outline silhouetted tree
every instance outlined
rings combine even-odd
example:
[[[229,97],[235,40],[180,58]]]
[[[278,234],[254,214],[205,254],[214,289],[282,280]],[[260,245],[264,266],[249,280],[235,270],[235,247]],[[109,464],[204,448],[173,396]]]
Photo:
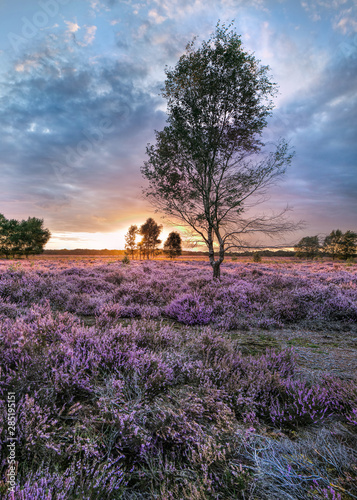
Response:
[[[144,255],[143,247],[143,243],[141,240],[137,245],[139,254],[139,258],[140,260],[142,259]]]
[[[182,254],[182,247],[181,245],[182,243],[180,234],[176,232],[171,232],[168,236],[168,237],[164,244],[164,251],[171,259]]]
[[[148,259],[155,255],[155,251],[157,247],[161,242],[158,238],[162,230],[162,225],[158,225],[152,218],[148,218],[144,224],[140,228],[140,233],[143,237],[141,243],[142,251],[144,255]]]
[[[294,248],[297,257],[302,258],[312,258],[316,257],[319,253],[320,249],[320,245],[319,243],[318,236],[313,236],[307,237],[302,238],[299,242]]]
[[[167,99],[168,113],[167,126],[160,132],[156,132],[156,144],[147,146],[148,159],[142,168],[142,174],[150,182],[145,192],[153,204],[170,218],[178,220],[186,225],[203,240],[207,246],[214,277],[220,277],[220,266],[228,249],[242,247],[242,236],[258,232],[274,235],[297,228],[285,219],[286,210],[272,217],[262,215],[244,219],[246,203],[254,195],[264,196],[267,188],[283,175],[292,157],[286,143],[282,141],[273,153],[263,155],[260,137],[273,107],[271,98],[276,92],[275,85],[269,81],[268,67],[260,65],[254,56],[243,50],[240,38],[236,33],[218,25],[214,34],[198,48],[194,48],[195,40],[187,46],[186,52],[179,60],[174,69],[167,69],[165,87],[161,95]],[[263,198],[255,198],[253,205],[258,204]]]
[[[131,225],[128,230],[127,234],[125,236],[125,250],[130,254],[133,260],[135,252],[137,250],[136,237],[136,236],[139,232],[139,228],[135,225]]]

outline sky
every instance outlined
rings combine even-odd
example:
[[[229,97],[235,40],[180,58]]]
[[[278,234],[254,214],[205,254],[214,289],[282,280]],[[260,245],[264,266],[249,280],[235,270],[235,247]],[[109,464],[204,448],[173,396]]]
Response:
[[[164,224],[163,239],[172,229],[156,213],[142,194],[145,183],[139,170],[146,158],[146,145],[155,143],[155,131],[164,128],[166,119],[166,102],[160,94],[165,78],[165,66],[174,67],[189,42],[196,36],[198,45],[214,31],[218,21],[228,24],[233,21],[234,28],[241,37],[245,49],[270,68],[271,79],[280,86],[273,113],[263,137],[270,145],[285,137],[297,153],[282,182],[270,190],[269,200],[259,209],[266,212],[279,211],[289,204],[291,220],[305,220],[305,228],[289,236],[289,244],[298,241],[302,236],[319,234],[321,238],[336,228],[357,230],[357,139],[356,135],[357,71],[357,3],[353,0],[69,0],[0,0],[0,212],[8,218],[25,219],[30,216],[42,218],[53,235],[46,248],[124,248],[124,235],[131,224],[142,224],[149,216]]]

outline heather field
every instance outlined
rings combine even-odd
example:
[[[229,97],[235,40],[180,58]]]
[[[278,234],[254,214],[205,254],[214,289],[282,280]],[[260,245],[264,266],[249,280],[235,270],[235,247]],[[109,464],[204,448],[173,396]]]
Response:
[[[210,265],[203,261],[134,261],[127,265],[111,259],[50,259],[23,261],[0,261],[0,357],[1,367],[0,432],[1,460],[0,497],[9,500],[185,499],[189,500],[228,499],[318,499],[341,500],[357,498],[357,265],[338,262],[228,262],[223,264],[221,281],[213,280]],[[13,496],[7,489],[9,428],[8,395],[15,393],[16,490]]]

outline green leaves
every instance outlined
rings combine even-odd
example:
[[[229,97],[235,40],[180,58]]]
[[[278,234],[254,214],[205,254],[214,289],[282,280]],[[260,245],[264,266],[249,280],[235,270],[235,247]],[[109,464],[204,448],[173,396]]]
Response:
[[[325,238],[323,246],[324,250],[334,259],[336,257],[341,258],[346,260],[350,258],[353,258],[356,253],[357,249],[357,234],[350,230],[346,231],[347,232],[343,234],[341,230],[337,229],[338,230],[334,230]]]
[[[296,256],[300,258],[312,258],[312,259],[318,255],[320,250],[320,246],[317,234],[316,236],[306,237],[302,238],[299,242],[295,248]]]
[[[8,220],[0,213],[0,255],[3,255],[7,257],[14,256],[12,257],[25,255],[26,256],[42,253],[44,247],[50,238],[51,235],[48,229],[43,228],[44,219],[39,219],[34,217],[30,217],[26,220],[18,221],[14,219]]]

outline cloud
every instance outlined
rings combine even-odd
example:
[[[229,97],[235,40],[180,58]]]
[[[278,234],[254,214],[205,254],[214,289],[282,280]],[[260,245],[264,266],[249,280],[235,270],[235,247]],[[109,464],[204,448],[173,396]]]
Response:
[[[82,47],[85,47],[92,44],[95,39],[96,34],[97,30],[97,26],[93,25],[91,26],[85,25],[83,26],[84,32],[82,40],[78,39],[76,34],[81,28],[77,22],[65,21],[65,23],[67,26],[66,35],[74,40],[76,44]]]
[[[84,42],[83,42],[85,46],[93,43],[96,34],[97,28],[96,26],[86,26],[85,29],[86,29],[86,33],[84,37]]]
[[[355,130],[354,121],[357,113],[355,85],[356,77],[355,52],[346,54],[338,48],[343,36],[354,31],[355,14],[349,2],[306,1],[309,15],[321,16],[321,23],[313,24],[302,7],[296,19],[294,8],[289,15],[289,2],[282,2],[275,11],[271,2],[241,0],[173,1],[117,2],[90,0],[62,12],[66,22],[54,32],[27,41],[22,54],[11,54],[0,82],[0,135],[1,139],[0,194],[5,215],[21,218],[31,215],[43,217],[53,232],[109,232],[128,226],[134,218],[140,220],[151,210],[141,193],[140,167],[145,159],[145,145],[155,141],[155,131],[165,127],[165,101],[159,95],[165,76],[164,68],[175,64],[193,35],[199,35],[197,45],[213,31],[218,18],[227,23],[236,17],[239,31],[251,35],[246,47],[272,67],[273,79],[279,83],[282,94],[277,100],[278,108],[270,120],[266,136],[267,142],[274,142],[280,135],[289,139],[297,154],[283,184],[271,195],[271,207],[276,208],[288,202],[294,206],[296,217],[310,220],[313,233],[339,226],[338,220],[351,225],[356,212]]]
[[[334,29],[341,32],[346,35],[357,31],[357,3],[353,0],[311,0],[307,1],[302,1],[301,5],[309,14],[313,21],[319,21],[324,19],[328,19]]]
[[[140,198],[140,167],[144,154],[146,143],[153,140],[154,129],[162,127],[165,118],[161,111],[157,111],[160,101],[157,88],[144,82],[151,68],[149,62],[99,58],[95,66],[89,68],[80,51],[76,54],[64,45],[56,48],[44,47],[30,59],[26,56],[17,60],[13,72],[7,77],[6,97],[0,110],[0,132],[2,139],[2,154],[0,195],[5,202],[7,198],[5,193],[12,193],[13,199],[20,193],[19,203],[26,201],[32,205],[31,214],[47,218],[52,230],[62,230],[111,231],[117,222],[118,210],[130,217],[130,212],[145,207],[145,201]],[[18,71],[23,67],[27,71]]]
[[[344,11],[337,17],[335,21],[334,26],[335,29],[340,31],[345,35],[349,34],[350,33],[356,33],[357,31],[357,20],[353,17],[352,13],[352,9],[347,10],[349,11]]]
[[[15,65],[15,71],[20,72],[30,71],[32,69],[30,68],[35,68],[39,64],[38,60],[29,58]]]
[[[280,134],[289,138],[296,151],[296,155],[291,168],[287,175],[287,181],[283,191],[288,201],[292,203],[297,211],[305,214],[315,232],[323,231],[328,232],[333,220],[340,220],[339,224],[346,229],[355,227],[355,215],[357,211],[357,179],[355,163],[355,117],[357,113],[357,90],[355,86],[357,75],[357,67],[351,67],[347,60],[332,60],[320,75],[318,84],[314,84],[300,97],[296,95],[281,107],[270,122],[272,137]],[[343,207],[336,217],[337,207]],[[281,194],[275,193],[280,198]]]
[[[76,22],[66,21],[65,20],[65,24],[67,24],[67,33],[76,33],[80,28],[80,27]]]
[[[150,19],[157,24],[160,24],[165,21],[166,17],[163,16],[159,14],[158,13],[156,10],[152,9],[153,10],[150,10],[148,14]]]

